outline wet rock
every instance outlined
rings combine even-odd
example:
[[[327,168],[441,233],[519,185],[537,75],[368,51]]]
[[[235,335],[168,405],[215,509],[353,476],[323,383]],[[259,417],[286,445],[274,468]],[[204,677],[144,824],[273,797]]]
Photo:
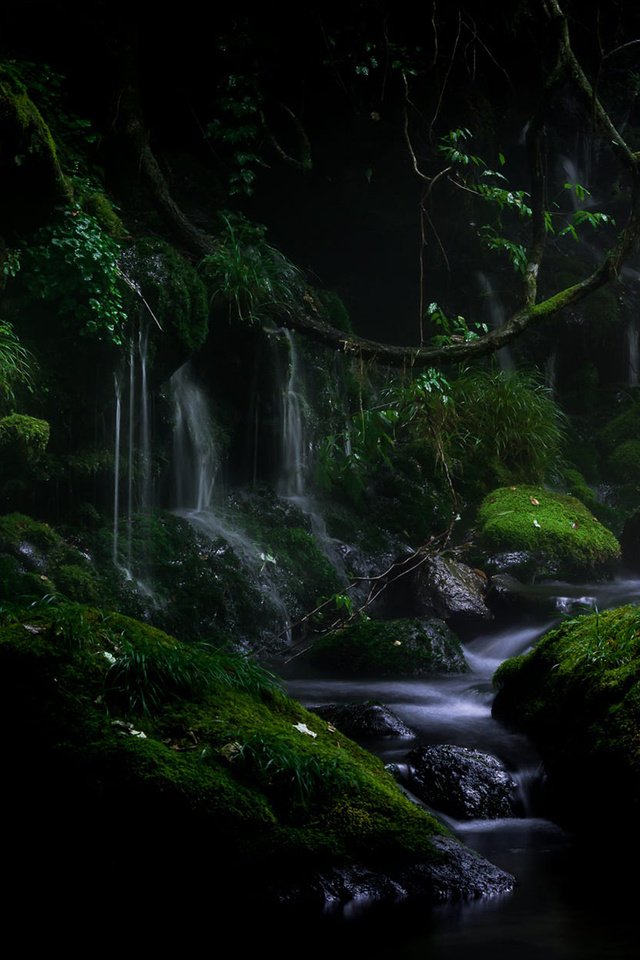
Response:
[[[419,564],[413,559],[414,568],[408,573],[403,573],[408,561],[399,561],[390,573],[388,585],[382,593],[377,611],[379,616],[390,617],[402,615],[435,618],[456,623],[475,622],[492,619],[492,615],[484,600],[487,583],[485,574],[453,559],[440,556],[433,556]]]
[[[419,747],[409,753],[407,758],[413,769],[409,787],[422,800],[434,808],[458,819],[493,819],[514,816],[516,812],[517,785],[500,760],[491,755],[463,747],[446,745]]]
[[[637,510],[629,516],[625,522],[621,538],[622,558],[625,565],[630,569],[636,571],[640,571],[640,510]]]
[[[311,708],[314,713],[333,725],[347,736],[356,738],[369,737],[395,737],[407,739],[414,738],[415,734],[394,712],[382,704],[372,701],[360,703],[329,704]]]
[[[524,583],[507,574],[501,574],[491,578],[487,599],[488,603],[495,612],[501,609],[520,610],[528,609],[548,612],[552,614],[558,611],[568,614],[593,608],[596,602],[595,597],[582,593],[579,587],[565,583],[561,584],[548,583],[534,584]]]
[[[277,899],[282,903],[314,902],[325,911],[353,915],[377,903],[397,903],[417,896],[430,905],[504,895],[512,891],[516,882],[513,876],[500,869],[452,837],[434,836],[432,843],[441,856],[430,863],[421,863],[384,870],[373,870],[360,864],[337,867],[312,879],[306,888],[302,886],[278,892]]]
[[[491,575],[510,575],[526,581],[532,580],[535,576],[539,565],[537,559],[533,553],[522,550],[488,553],[482,556],[482,566]]]

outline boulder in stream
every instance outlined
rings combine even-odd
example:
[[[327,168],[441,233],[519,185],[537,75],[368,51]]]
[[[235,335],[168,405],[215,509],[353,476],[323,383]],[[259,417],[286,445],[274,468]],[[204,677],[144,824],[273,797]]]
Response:
[[[441,619],[459,625],[465,623],[476,623],[492,619],[492,615],[484,600],[487,582],[484,574],[452,558],[436,555],[428,557],[420,562],[420,554],[410,560],[411,572],[403,573],[408,561],[399,561],[390,573],[387,585],[381,595],[376,609],[380,616],[387,617],[406,615]]]
[[[347,736],[356,738],[379,737],[394,737],[406,739],[413,739],[416,735],[394,712],[384,705],[374,701],[367,701],[362,703],[330,704],[309,708],[316,714],[336,727]]]
[[[338,673],[351,676],[402,677],[422,676],[437,673],[453,673],[466,672],[468,668],[459,639],[442,620],[434,619],[424,621],[416,619],[379,620],[363,619],[348,624],[319,638],[307,654],[308,660]]]
[[[411,775],[408,785],[412,792],[429,805],[459,820],[478,819],[494,819],[514,816],[516,812],[517,785],[500,760],[489,754],[459,746],[447,745],[420,746],[410,752],[407,758],[411,766]]]
[[[620,559],[620,547],[614,535],[592,515],[588,508],[574,497],[549,491],[543,487],[521,485],[496,489],[486,497],[479,509],[479,545],[486,555],[483,564],[495,572],[506,572],[504,558],[520,556],[522,564],[512,564],[508,572],[533,579],[542,577],[573,578],[609,575]]]

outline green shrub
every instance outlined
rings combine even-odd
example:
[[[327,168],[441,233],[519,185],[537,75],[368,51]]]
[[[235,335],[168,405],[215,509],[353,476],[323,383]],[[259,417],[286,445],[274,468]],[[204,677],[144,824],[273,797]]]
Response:
[[[621,483],[636,484],[640,483],[640,439],[631,439],[624,442],[615,448],[609,459],[610,472],[613,479]]]

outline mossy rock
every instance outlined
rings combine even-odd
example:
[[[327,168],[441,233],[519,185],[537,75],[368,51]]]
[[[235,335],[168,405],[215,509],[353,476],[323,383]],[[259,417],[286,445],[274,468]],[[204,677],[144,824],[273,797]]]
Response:
[[[207,291],[195,268],[170,244],[156,237],[145,237],[138,240],[122,257],[129,278],[138,285],[142,294],[163,332],[156,345],[161,352],[160,362],[170,371],[174,370],[194,351],[203,345],[208,332],[209,316],[209,305]],[[132,295],[132,307],[140,309],[140,300]],[[156,329],[156,324],[152,319],[151,326],[152,334]]]
[[[304,876],[318,868],[361,861],[381,870],[387,864],[429,863],[441,859],[431,841],[445,831],[432,817],[405,797],[377,759],[280,692],[270,677],[242,657],[182,644],[161,632],[124,616],[76,605],[38,606],[25,611],[22,621],[0,626],[0,710],[5,726],[19,714],[3,761],[14,829],[20,831],[30,818],[37,784],[47,781],[47,804],[41,805],[37,824],[64,836],[72,863],[89,846],[95,853],[108,843],[109,858],[98,856],[95,870],[120,871],[135,848],[141,884],[159,868],[166,879],[175,868],[193,868],[204,860],[215,866],[210,883],[242,882],[243,894]]]
[[[494,681],[497,691],[493,714],[518,724],[530,734],[541,749],[556,803],[565,817],[592,830],[593,817],[614,817],[618,823],[624,812],[634,814],[625,821],[625,830],[640,840],[637,816],[640,806],[640,607],[627,606],[571,619],[546,635],[530,653],[506,661],[496,673]]]
[[[47,421],[22,414],[14,413],[0,420],[0,459],[5,461],[3,465],[3,472],[12,474],[24,466],[36,464],[43,456],[49,441],[50,429]]]
[[[595,518],[586,506],[574,497],[551,492],[541,487],[518,486],[500,488],[487,496],[479,508],[479,544],[485,551],[495,553],[521,553],[533,559],[537,574],[544,576],[571,577],[587,575],[604,575],[612,571],[620,559],[620,547],[614,535]]]
[[[121,219],[115,209],[112,202],[104,192],[98,191],[91,191],[82,198],[83,209],[95,219],[104,231],[117,240],[122,240],[126,238],[127,232]]]
[[[619,483],[626,484],[637,484],[640,480],[640,439],[630,439],[617,446],[612,453],[608,461],[609,473],[612,479]]]
[[[634,403],[615,417],[611,419],[600,432],[598,438],[602,446],[609,452],[629,440],[640,440],[640,404]]]
[[[309,659],[319,666],[345,675],[382,677],[421,676],[436,673],[463,672],[468,669],[459,640],[442,620],[401,619],[384,621],[363,619],[349,624],[316,640],[308,655]]]
[[[99,602],[110,596],[108,588],[84,553],[67,541],[49,525],[22,514],[14,513],[0,516],[0,558],[4,562],[5,576],[0,576],[0,596],[10,600],[25,600],[30,597],[36,599],[46,594],[62,593],[67,599],[88,602]]]

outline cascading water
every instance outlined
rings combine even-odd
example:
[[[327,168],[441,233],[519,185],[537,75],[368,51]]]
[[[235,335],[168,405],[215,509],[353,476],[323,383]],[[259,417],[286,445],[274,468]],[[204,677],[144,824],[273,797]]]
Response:
[[[153,501],[151,458],[150,398],[147,371],[148,347],[148,329],[141,326],[137,337],[131,336],[126,363],[126,374],[118,370],[114,375],[114,473],[113,496],[113,562],[128,580],[135,581],[139,591],[147,597],[152,597],[153,592],[150,586],[132,573],[132,569],[144,563],[144,557],[133,557],[133,514],[147,512]],[[126,488],[123,496],[121,491],[123,466],[123,434],[126,430]],[[120,527],[123,513],[126,518],[126,538],[123,550],[121,546]]]
[[[175,498],[176,505],[179,509],[198,512],[211,510],[213,494],[220,463],[218,447],[206,396],[200,386],[193,380],[188,365],[184,365],[171,376],[170,388],[174,406],[173,463]]]
[[[489,326],[494,330],[500,329],[505,324],[505,313],[503,305],[494,292],[489,278],[482,272],[477,272],[477,279],[484,298],[485,312]],[[515,369],[515,363],[509,347],[502,347],[496,354],[501,371],[505,373],[512,373]]]
[[[557,377],[557,370],[558,352],[556,348],[554,348],[547,358],[545,365],[545,378],[546,386],[552,394],[555,393]]]
[[[418,744],[451,744],[487,752],[502,759],[517,785],[521,815],[497,819],[460,820],[438,814],[448,827],[480,854],[517,876],[520,884],[514,896],[462,905],[444,904],[433,917],[433,926],[425,930],[422,904],[408,917],[417,919],[416,932],[407,935],[396,926],[393,948],[403,956],[428,957],[432,960],[462,960],[485,955],[497,960],[510,960],[515,946],[531,945],[519,955],[528,958],[619,958],[635,956],[635,952],[616,952],[617,945],[608,951],[611,928],[596,914],[602,928],[592,929],[593,900],[585,899],[585,891],[602,886],[597,864],[571,852],[571,838],[559,827],[542,816],[538,800],[545,781],[537,751],[524,735],[505,726],[492,717],[492,675],[503,659],[524,653],[558,620],[548,612],[555,597],[557,609],[565,609],[564,600],[579,604],[588,596],[601,609],[637,601],[639,580],[621,579],[602,583],[574,585],[558,582],[532,586],[532,591],[539,591],[537,612],[528,616],[525,624],[488,628],[464,646],[470,672],[458,675],[436,675],[420,679],[370,680],[311,675],[309,669],[292,660],[288,692],[308,706],[369,701],[386,704],[415,732]],[[367,740],[367,746],[401,771],[412,742],[391,737]],[[364,926],[358,933],[358,950],[375,953],[381,929],[372,925],[370,934]],[[619,917],[619,905],[614,903],[616,923]]]
[[[120,492],[120,450],[122,401],[121,394],[121,383],[118,374],[114,372],[115,414],[114,462],[113,512],[113,564],[118,565]]]
[[[269,571],[269,559],[255,542],[233,523],[227,521],[215,502],[216,483],[220,466],[219,448],[206,394],[193,377],[189,365],[185,364],[170,377],[170,389],[174,407],[173,468],[176,513],[188,520],[193,527],[210,540],[224,540],[251,575],[277,616],[285,639],[290,642],[290,618],[285,604]]]
[[[281,477],[278,485],[280,494],[287,497],[300,497],[304,495],[305,480],[308,464],[308,446],[307,433],[304,415],[305,395],[304,385],[301,376],[299,359],[293,333],[286,328],[280,332],[286,343],[288,352],[287,377],[282,392],[281,404],[282,408],[282,456]]]
[[[347,580],[341,551],[342,544],[329,535],[325,521],[317,505],[307,492],[306,483],[310,466],[311,442],[304,412],[309,407],[301,359],[298,352],[294,335],[289,329],[282,329],[280,335],[286,344],[287,354],[286,374],[281,388],[281,464],[279,481],[277,486],[279,495],[293,502],[309,519],[312,531],[319,547],[341,576]]]

